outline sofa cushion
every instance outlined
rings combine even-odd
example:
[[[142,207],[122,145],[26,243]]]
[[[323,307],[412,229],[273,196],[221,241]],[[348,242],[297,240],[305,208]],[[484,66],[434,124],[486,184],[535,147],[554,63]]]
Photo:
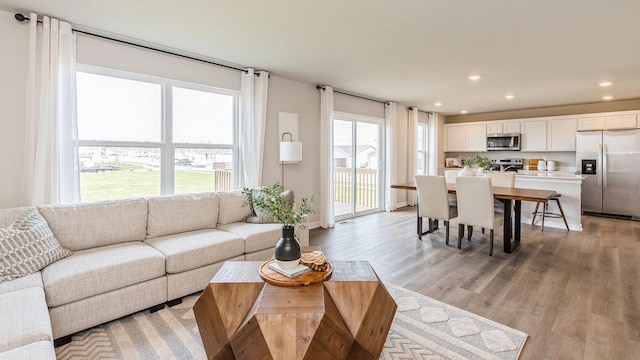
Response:
[[[241,192],[243,191],[239,191],[222,192],[218,192],[219,202],[218,225],[223,225],[231,223],[245,221],[246,218],[253,215],[253,211],[250,205],[244,205],[248,197]]]
[[[43,283],[45,287],[47,303],[49,307],[59,306],[142,282],[165,275],[165,259],[163,255],[151,247],[141,242],[130,242],[77,251],[72,255],[45,268],[42,272]]]
[[[42,288],[43,286],[41,274],[38,270],[38,272],[6,282],[0,283],[0,294],[32,287],[37,287]]]
[[[45,299],[44,289],[37,287],[32,287],[6,293],[0,295],[0,342],[0,352],[24,346],[37,341],[53,341],[50,319]]]
[[[219,226],[219,229],[235,234],[245,239],[245,253],[251,253],[257,251],[266,249],[271,247],[275,247],[275,245],[282,235],[282,223],[258,224],[252,224],[241,222]]]
[[[21,347],[10,350],[6,352],[0,353],[0,360],[34,360],[32,359],[44,360],[48,359],[55,360],[56,356],[54,346],[52,341],[38,341]]]
[[[85,204],[63,205],[52,205],[37,207],[47,221],[54,234],[63,247],[74,251],[114,244],[133,241],[141,241],[145,239],[147,223],[147,199],[131,199]]]
[[[149,239],[145,240],[145,243],[161,252],[166,258],[166,269],[167,273],[178,273],[208,265],[237,256],[242,255],[245,250],[245,243],[244,239],[235,234],[218,230],[200,230],[185,233]]]
[[[272,223],[276,222],[273,214],[267,210],[259,208],[253,204],[252,209],[256,216],[249,216],[246,220],[246,222],[251,223]],[[290,208],[292,208],[294,204],[294,191],[289,189],[282,192],[285,201],[285,205]],[[258,189],[252,189],[252,195],[255,199],[256,196],[264,196],[262,192]]]
[[[149,238],[203,229],[215,229],[218,221],[218,197],[216,193],[204,193],[202,194],[178,195],[173,196],[153,197],[148,199],[148,209],[147,238]]]
[[[37,272],[46,266],[71,254],[71,251],[64,250],[51,231],[46,221],[35,207],[24,212],[9,228],[0,228],[0,262],[0,283],[11,280]]]

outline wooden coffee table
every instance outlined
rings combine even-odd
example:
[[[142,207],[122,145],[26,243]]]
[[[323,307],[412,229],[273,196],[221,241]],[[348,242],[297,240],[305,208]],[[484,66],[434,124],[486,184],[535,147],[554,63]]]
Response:
[[[193,309],[208,359],[378,359],[380,355],[397,307],[394,301],[368,262],[360,261],[332,262],[333,270],[331,277],[323,282],[307,286],[290,287],[274,285],[263,281],[257,271],[263,262],[228,262],[224,264],[198,299]]]

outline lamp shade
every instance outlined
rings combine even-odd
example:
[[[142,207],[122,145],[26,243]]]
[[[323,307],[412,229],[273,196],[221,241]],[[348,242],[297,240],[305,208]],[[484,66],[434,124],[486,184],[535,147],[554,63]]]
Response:
[[[302,160],[302,142],[280,142],[280,162],[298,162]]]

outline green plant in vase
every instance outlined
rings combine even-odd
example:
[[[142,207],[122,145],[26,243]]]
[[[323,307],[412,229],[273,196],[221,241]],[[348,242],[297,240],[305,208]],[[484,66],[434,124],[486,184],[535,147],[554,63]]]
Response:
[[[485,169],[489,167],[491,163],[489,159],[488,158],[483,156],[479,153],[474,153],[468,157],[463,160],[463,164],[470,166],[474,166],[480,169]]]
[[[299,209],[295,210],[293,204],[287,201],[283,187],[277,182],[271,186],[256,190],[244,187],[243,192],[247,197],[244,205],[271,213],[273,216],[274,221],[282,223],[282,238],[279,239],[275,247],[275,258],[280,267],[285,268],[294,268],[298,265],[301,255],[301,251],[299,243],[295,236],[294,230],[297,225],[302,228],[306,227],[305,216],[315,212],[312,206],[316,199],[315,195],[309,199],[305,198],[301,199]]]

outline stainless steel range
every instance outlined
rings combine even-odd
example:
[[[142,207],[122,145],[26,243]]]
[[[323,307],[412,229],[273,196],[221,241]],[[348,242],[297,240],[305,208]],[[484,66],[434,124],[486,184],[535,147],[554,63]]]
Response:
[[[497,171],[503,172],[506,171],[514,171],[523,170],[523,158],[504,158],[496,160],[491,160],[490,170]]]

